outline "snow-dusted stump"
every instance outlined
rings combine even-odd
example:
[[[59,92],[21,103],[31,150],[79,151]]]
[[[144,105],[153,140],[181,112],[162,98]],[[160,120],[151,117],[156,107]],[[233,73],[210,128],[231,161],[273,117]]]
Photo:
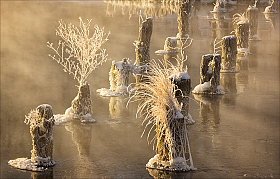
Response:
[[[190,21],[191,5],[192,7],[191,1],[187,0],[183,0],[179,2],[178,15],[177,22],[178,20],[178,28],[179,32],[177,36],[179,37],[177,38],[184,38],[188,37],[190,25]]]
[[[36,110],[31,110],[31,111],[26,118],[24,122],[30,126],[30,130],[32,141],[33,147],[31,151],[31,159],[24,158],[20,158],[13,160],[11,160],[7,163],[16,168],[34,171],[43,171],[55,165],[55,163],[53,160],[53,145],[54,141],[53,136],[53,129],[54,121],[52,108],[49,104],[44,104],[37,107]]]
[[[150,17],[143,21],[141,26],[139,30],[139,36],[137,41],[135,41],[135,44],[134,44],[136,48],[135,50],[136,54],[136,60],[137,64],[142,65],[140,66],[144,65],[149,64],[150,60],[150,42],[153,29],[153,18]]]
[[[130,85],[128,84],[129,80],[129,74],[131,73],[135,75],[140,71],[140,67],[136,64],[138,63],[132,63],[129,59],[125,58],[122,61],[118,62],[112,61],[112,65],[110,70],[109,75],[110,89],[100,88],[102,89],[95,90],[102,96],[109,96],[113,97],[114,96],[118,96],[128,94],[130,89],[129,87]]]
[[[252,40],[261,40],[257,34],[258,24],[258,14],[259,10],[258,8],[253,6],[254,7],[249,6],[246,10],[246,17],[248,18],[250,26],[249,35],[249,39]]]
[[[162,170],[175,171],[184,171],[197,170],[193,166],[192,156],[191,156],[189,143],[187,133],[188,133],[187,129],[187,125],[188,125],[187,121],[181,113],[178,111],[174,119],[170,119],[169,123],[165,126],[165,130],[159,129],[163,124],[157,125],[157,147],[158,153],[152,158],[149,161],[146,165],[147,168],[158,169]],[[190,163],[190,166],[187,164]]]
[[[180,105],[181,103],[181,112],[185,119],[188,120],[192,120],[191,117],[188,112],[189,110],[189,99],[191,88],[191,79],[187,72],[185,73],[181,72],[183,73],[179,73],[179,75],[173,75],[169,78],[171,78],[171,82],[176,85],[175,87],[176,93],[175,91],[175,95]],[[193,121],[189,123],[194,123],[194,121]]]
[[[135,44],[136,59],[136,63],[141,66],[142,66],[142,70],[136,75],[136,83],[141,82],[146,80],[142,77],[145,75],[145,71],[148,69],[144,67],[150,63],[150,45],[151,37],[153,29],[153,18],[149,17],[150,18],[146,18],[146,20],[142,22],[142,24],[139,30],[139,36],[137,41],[135,41],[134,46]]]
[[[165,41],[164,48],[164,50],[158,50],[154,53],[159,54],[165,54],[163,55],[170,54],[174,54],[178,53],[178,47],[177,42],[178,38],[176,37],[167,37]]]
[[[220,79],[221,59],[221,55],[217,54],[215,55],[210,54],[202,56],[202,59],[200,69],[200,84],[196,86],[192,92],[192,93],[197,94],[224,94],[224,90],[223,92],[221,85],[220,87]]]
[[[236,66],[237,50],[237,37],[235,36],[226,36],[222,38],[222,67],[221,72],[237,72],[235,66]]]
[[[249,49],[248,51],[249,45],[249,23],[247,22],[240,22],[236,24],[236,28],[237,44],[238,52],[238,56],[242,57],[246,57],[249,53]]]

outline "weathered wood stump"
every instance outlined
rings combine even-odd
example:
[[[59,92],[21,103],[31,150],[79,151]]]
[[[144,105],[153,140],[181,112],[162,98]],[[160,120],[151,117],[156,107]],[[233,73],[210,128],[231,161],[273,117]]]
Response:
[[[235,69],[236,64],[237,52],[237,37],[235,36],[226,36],[222,38],[222,68],[221,72],[236,72],[236,67]]]
[[[85,85],[79,86],[79,89],[78,94],[74,99],[71,106],[74,114],[81,117],[87,114],[92,114],[92,104],[91,95],[90,86],[87,82]]]
[[[150,42],[153,29],[153,20],[151,17],[142,22],[142,26],[140,27],[138,40],[136,42],[135,40],[135,44],[136,50],[135,48],[136,54],[136,60],[137,64],[142,65],[148,65],[150,61]]]
[[[145,80],[144,76],[146,73],[147,67],[145,67],[145,65],[149,65],[150,59],[150,42],[153,29],[153,20],[150,16],[149,18],[142,22],[142,25],[139,30],[139,34],[138,41],[135,41],[135,45],[136,59],[136,63],[142,67],[141,71],[136,75],[136,83],[142,82]]]
[[[214,94],[217,90],[217,88],[220,84],[220,78],[221,62],[221,55],[217,54],[213,57],[212,78],[210,80],[211,90]]]
[[[34,123],[30,126],[30,130],[32,141],[32,145],[33,147],[31,151],[31,161],[37,163],[37,166],[43,166],[47,167],[52,165],[53,163],[52,158],[53,160],[53,145],[54,141],[53,136],[53,131],[54,121],[52,108],[51,106],[47,104],[42,104],[44,105],[40,105],[36,108],[37,116],[32,120],[36,120],[36,123]]]
[[[118,62],[112,61],[112,65],[109,74],[110,90],[116,92],[122,92],[126,90],[128,85],[129,77],[129,66],[126,58],[125,58],[120,62]]]
[[[212,61],[214,56],[211,54],[206,54],[208,55],[203,55],[202,58],[200,68],[200,84],[203,84],[205,82],[211,81],[210,80],[212,76],[212,69],[213,68],[209,69],[209,65],[211,61]]]
[[[188,36],[189,34],[190,22],[190,18],[191,8],[192,6],[190,1],[188,0],[183,0],[179,2],[178,15],[177,22],[178,20],[178,28],[179,32],[178,37],[180,38],[184,38]]]
[[[236,25],[236,29],[237,43],[237,47],[240,48],[247,48],[248,50],[249,46],[249,23],[245,22],[246,23],[237,23]]]
[[[220,85],[220,80],[221,60],[221,55],[219,54],[206,54],[208,55],[203,55],[202,58],[200,68],[200,84],[196,86],[192,92],[192,93],[199,94],[224,94]]]
[[[178,79],[171,78],[171,82],[176,85],[175,86],[176,93],[175,91],[175,95],[180,105],[181,103],[181,114],[184,116],[188,117],[189,105],[189,98],[191,90],[191,80],[192,79],[188,78],[183,77],[187,74],[184,74]]]
[[[167,37],[165,41],[164,50],[165,51],[171,53],[178,53],[178,47],[177,42],[178,38],[176,37]]]
[[[250,26],[249,29],[250,29],[249,32],[249,39],[252,40],[260,40],[260,39],[257,34],[258,24],[258,15],[259,9],[255,7],[248,7],[246,10],[246,16],[249,21]]]

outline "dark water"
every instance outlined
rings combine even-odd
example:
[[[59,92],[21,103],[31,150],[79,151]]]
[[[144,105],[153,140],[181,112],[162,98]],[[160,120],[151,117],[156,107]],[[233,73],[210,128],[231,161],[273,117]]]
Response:
[[[51,171],[40,173],[17,170],[6,164],[9,160],[21,157],[30,157],[30,152],[32,148],[29,127],[23,123],[25,115],[31,110],[44,103],[52,105],[55,114],[62,114],[70,105],[77,92],[77,82],[68,74],[63,72],[62,67],[47,56],[52,52],[46,45],[47,40],[56,44],[59,38],[55,36],[55,29],[58,25],[58,21],[62,19],[67,23],[71,22],[78,25],[80,16],[84,19],[92,19],[92,23],[104,27],[106,32],[110,31],[109,41],[104,45],[111,59],[118,61],[125,57],[135,60],[135,53],[133,43],[138,38],[139,18],[139,10],[145,19],[145,12],[156,14],[151,44],[151,58],[155,59],[164,58],[153,53],[157,50],[163,49],[164,41],[168,36],[175,36],[178,32],[177,14],[173,12],[174,7],[170,6],[166,9],[155,4],[149,5],[150,9],[132,8],[125,6],[115,8],[102,1],[61,2],[55,1],[1,1],[1,169],[0,174],[1,178],[141,178],[161,177],[166,178],[240,178],[244,177],[263,178],[279,178],[279,15],[272,17],[270,23],[265,19],[264,14],[259,13],[258,35],[263,40],[249,43],[252,54],[248,59],[237,64],[239,73],[233,74],[221,74],[221,84],[226,94],[218,97],[211,97],[191,96],[190,113],[196,122],[191,128],[189,135],[190,145],[195,167],[197,171],[185,173],[167,173],[150,170],[146,170],[145,165],[151,157],[155,155],[151,145],[147,145],[146,136],[140,138],[144,128],[141,124],[142,120],[135,117],[137,104],[132,103],[125,109],[127,100],[123,97],[111,98],[102,98],[94,90],[104,87],[109,88],[108,75],[112,61],[107,62],[94,71],[88,79],[92,92],[94,118],[98,122],[87,125],[74,122],[60,125],[54,127],[54,159],[57,164]],[[216,22],[207,20],[206,16],[213,17],[208,12],[213,9],[213,4],[201,5],[195,2],[190,25],[190,35],[194,42],[185,52],[188,56],[188,66],[193,88],[199,83],[199,69],[201,56],[212,52],[214,39],[227,35],[234,30],[230,19]],[[234,13],[243,13],[249,4],[245,4],[238,6],[225,14],[226,18],[231,18]],[[222,28],[214,28],[213,23],[219,24]],[[264,10],[265,6],[259,6],[260,12]]]

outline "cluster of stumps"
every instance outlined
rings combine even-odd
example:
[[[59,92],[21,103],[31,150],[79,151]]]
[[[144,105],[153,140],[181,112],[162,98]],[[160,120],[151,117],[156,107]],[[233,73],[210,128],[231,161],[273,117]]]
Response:
[[[165,170],[178,171],[183,171],[196,170],[193,166],[187,134],[180,134],[183,129],[194,123],[189,113],[189,101],[190,93],[209,95],[220,95],[224,93],[220,84],[220,72],[231,73],[236,73],[236,60],[238,55],[245,58],[248,54],[249,40],[260,40],[257,34],[258,18],[258,7],[249,7],[246,11],[246,21],[241,21],[236,23],[235,35],[227,36],[223,37],[221,43],[221,54],[207,54],[202,56],[200,68],[200,83],[191,91],[191,78],[182,78],[179,80],[170,79],[170,83],[172,83],[182,92],[174,94],[181,106],[181,115],[177,115],[176,123],[169,126],[176,130],[173,135],[174,147],[174,151],[170,154],[165,151],[165,146],[161,144],[161,140],[162,134],[157,134],[157,155],[148,162],[147,167]],[[26,117],[25,123],[30,125],[30,130],[33,148],[31,152],[31,159],[23,158],[19,158],[15,160],[11,160],[7,163],[17,168],[35,171],[43,171],[55,165],[53,158],[53,127],[56,121],[56,116],[53,115],[52,107],[46,103],[38,106],[35,110],[32,110]],[[135,42],[136,62],[132,63],[129,59],[125,58],[119,62],[113,61],[109,74],[110,90],[102,89],[98,90],[99,94],[105,96],[112,96],[123,95],[130,92],[129,87],[129,73],[135,74],[136,83],[145,83],[145,77],[151,69],[149,68],[150,58],[150,44],[153,27],[153,18],[147,18],[142,24],[139,31],[139,38]],[[179,33],[174,37],[168,37],[165,42],[164,49],[156,52],[166,55],[177,54],[183,49],[182,45],[186,41],[190,39],[188,35],[189,31],[189,18],[191,10],[191,3],[188,1],[183,1],[179,4],[178,13]],[[82,120],[86,119],[88,114],[92,114],[91,103],[92,105],[91,94],[88,83],[79,87],[79,91],[77,96],[72,102],[72,106],[64,114]],[[224,9],[220,1],[217,0],[213,13],[224,13]],[[267,13],[276,13],[273,4],[266,8]],[[182,151],[188,154],[183,156],[188,158],[172,158],[172,156],[181,156]],[[169,166],[165,168],[164,164],[169,162]],[[95,120],[91,119],[86,122],[92,122]],[[190,166],[186,165],[188,160]]]

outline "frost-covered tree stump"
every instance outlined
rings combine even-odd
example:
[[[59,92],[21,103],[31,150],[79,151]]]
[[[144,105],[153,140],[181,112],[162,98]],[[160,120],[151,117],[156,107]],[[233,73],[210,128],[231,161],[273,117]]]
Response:
[[[157,124],[157,146],[158,154],[151,158],[147,164],[146,167],[150,168],[154,168],[162,170],[175,171],[182,171],[197,170],[193,166],[192,156],[191,156],[189,143],[187,135],[187,123],[183,115],[178,111],[173,119],[169,119],[170,121],[165,128],[165,130],[159,129],[160,126],[163,126],[163,124]],[[189,162],[190,166],[186,163]]]
[[[249,35],[249,39],[252,40],[260,40],[259,36],[257,35],[258,23],[258,15],[259,9],[256,7],[251,7],[249,6],[246,10],[246,16],[249,21],[250,26]]]
[[[212,54],[202,55],[202,59],[200,67],[200,84],[196,86],[192,92],[192,93],[199,94],[224,94],[220,85],[220,80],[221,60],[221,55],[218,54],[214,55]]]
[[[237,37],[235,36],[226,36],[222,38],[222,68],[221,72],[236,72],[236,67],[235,69],[236,64],[237,52]]]
[[[236,30],[237,42],[237,46],[240,50],[240,48],[244,48],[248,49],[249,45],[249,23],[245,22],[243,23],[237,23],[236,26]]]
[[[165,52],[172,53],[178,53],[178,49],[177,42],[178,38],[176,37],[167,37],[165,41],[164,50]]]
[[[91,115],[92,113],[92,103],[91,96],[90,85],[86,83],[85,85],[79,86],[79,89],[78,94],[74,99],[72,102],[71,108],[72,108],[74,116],[72,117],[77,118],[84,117],[87,115]]]
[[[151,37],[153,29],[153,18],[150,17],[143,21],[141,26],[139,30],[139,36],[137,41],[135,41],[134,46],[135,44],[136,59],[136,63],[141,66],[142,66],[142,70],[136,75],[136,83],[141,82],[145,80],[143,76],[144,75],[147,68],[145,66],[149,65],[150,59],[150,45]]]
[[[150,17],[143,21],[141,26],[139,30],[139,36],[137,41],[135,41],[135,45],[136,49],[135,48],[136,54],[136,60],[137,64],[142,65],[140,66],[149,64],[150,60],[150,45],[151,37],[153,29],[153,19]]]
[[[11,160],[7,163],[17,168],[35,171],[43,171],[50,167],[55,165],[55,162],[53,160],[53,145],[54,141],[53,136],[53,131],[54,121],[52,108],[49,104],[44,104],[37,107],[36,110],[32,110],[26,117],[25,122],[26,124],[30,125],[30,130],[32,141],[31,159],[23,158],[19,158],[15,160]]]
[[[111,91],[118,92],[123,92],[127,90],[129,78],[129,65],[126,58],[125,58],[120,62],[118,62],[112,61],[112,64],[111,69],[109,73],[110,89]]]
[[[178,15],[177,22],[178,20],[178,28],[179,32],[178,34],[178,38],[185,38],[187,37],[189,33],[190,21],[190,16],[191,8],[192,6],[190,1],[188,0],[182,0],[182,3],[181,1],[179,2]]]
[[[180,73],[178,76],[176,75],[171,76],[171,80],[174,85],[175,83],[175,87],[176,93],[175,91],[175,95],[180,105],[181,103],[181,112],[183,116],[187,119],[191,118],[190,117],[188,110],[189,112],[189,100],[191,89],[191,79],[188,73]]]
[[[141,68],[136,62],[132,63],[129,59],[125,58],[121,60],[123,61],[115,62],[117,61],[112,61],[112,65],[110,70],[109,75],[110,89],[103,88],[96,90],[101,96],[118,96],[128,94],[130,89],[129,80],[129,76],[131,72],[133,75],[137,75],[141,70]]]

